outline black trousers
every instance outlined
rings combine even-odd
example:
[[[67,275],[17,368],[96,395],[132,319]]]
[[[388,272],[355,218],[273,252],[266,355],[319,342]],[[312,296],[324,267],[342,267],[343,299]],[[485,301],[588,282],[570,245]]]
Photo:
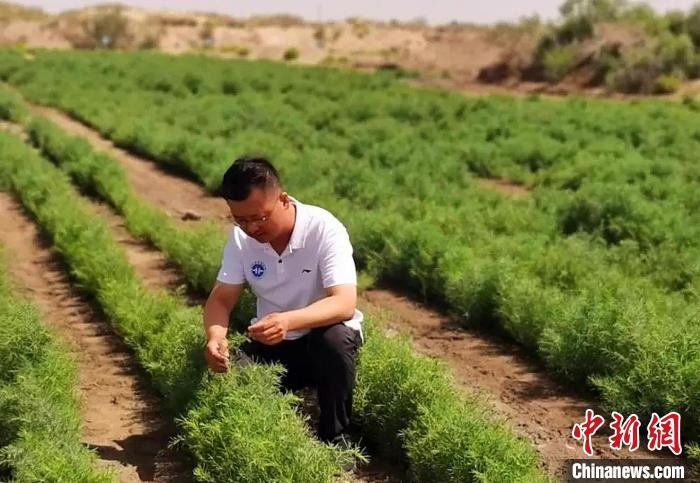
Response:
[[[318,433],[321,440],[328,442],[348,428],[352,412],[352,398],[355,381],[356,359],[358,350],[362,343],[360,332],[344,325],[343,322],[329,326],[315,328],[299,339],[283,341],[275,345],[268,345],[252,340],[248,341],[241,346],[241,350],[255,360],[269,363],[274,362],[282,364],[288,370],[281,381],[284,390],[296,390],[314,385],[317,389],[320,414]]]

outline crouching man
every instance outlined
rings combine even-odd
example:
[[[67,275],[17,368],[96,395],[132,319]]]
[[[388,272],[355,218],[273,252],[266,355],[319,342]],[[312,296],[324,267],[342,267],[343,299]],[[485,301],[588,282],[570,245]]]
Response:
[[[224,249],[222,262],[217,281],[206,302],[204,313],[204,327],[207,337],[205,358],[212,371],[226,372],[229,362],[226,340],[229,316],[247,282],[257,298],[257,314],[248,328],[249,340],[241,348],[242,352],[259,362],[279,362],[288,369],[282,380],[283,389],[294,390],[309,386],[317,387],[320,410],[318,436],[325,442],[342,443],[350,424],[357,352],[362,343],[362,313],[356,309],[356,273],[350,240],[346,228],[330,213],[322,208],[301,203],[285,192],[276,169],[265,158],[243,158],[235,161],[224,175],[221,192],[228,205],[235,224]]]

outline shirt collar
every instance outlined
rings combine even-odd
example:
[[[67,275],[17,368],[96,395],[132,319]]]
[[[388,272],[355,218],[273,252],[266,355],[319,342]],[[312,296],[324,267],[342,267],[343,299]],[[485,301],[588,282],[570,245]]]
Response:
[[[293,251],[304,247],[306,238],[306,229],[308,222],[308,214],[305,205],[292,196],[288,196],[296,208],[296,218],[292,234],[288,246]]]

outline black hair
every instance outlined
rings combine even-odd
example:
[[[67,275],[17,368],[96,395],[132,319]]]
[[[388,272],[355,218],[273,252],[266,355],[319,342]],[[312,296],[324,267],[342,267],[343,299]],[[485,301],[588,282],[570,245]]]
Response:
[[[251,156],[236,159],[224,174],[220,191],[221,196],[227,200],[238,201],[246,200],[253,188],[260,188],[264,189],[281,185],[279,173],[269,160],[263,157]]]

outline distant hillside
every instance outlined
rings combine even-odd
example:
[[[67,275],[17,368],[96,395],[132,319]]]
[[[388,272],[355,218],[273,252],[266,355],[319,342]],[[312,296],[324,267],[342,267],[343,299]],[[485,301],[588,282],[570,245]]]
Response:
[[[165,11],[150,11],[112,4],[62,12],[53,16],[44,14],[30,22],[19,6],[7,19],[0,35],[0,45],[60,48],[112,48],[135,49],[155,48],[171,53],[200,52],[233,57],[261,58],[362,68],[391,68],[420,71],[425,75],[437,78],[455,78],[461,81],[473,81],[481,68],[499,59],[503,51],[517,36],[516,31],[506,35],[498,29],[486,26],[454,25],[431,27],[418,23],[385,23],[356,18],[339,22],[313,23],[290,15],[262,16],[243,19],[214,14]]]
[[[325,23],[308,22],[291,15],[280,15],[237,18],[219,14],[144,10],[116,4],[107,4],[50,15],[38,9],[0,2],[0,45],[25,48],[83,48],[156,49],[169,53],[197,53],[236,58],[265,59],[359,69],[390,69],[421,84],[473,92],[532,92],[553,93],[584,92],[604,95],[610,91],[653,93],[669,92],[681,88],[700,71],[696,43],[700,41],[700,13],[676,13],[661,17],[647,6],[627,7],[625,2],[613,0],[567,0],[562,7],[562,20],[547,25],[535,17],[511,24],[485,25],[455,24],[429,26],[422,23],[380,22],[357,18]],[[662,65],[644,63],[644,59],[664,58]]]

